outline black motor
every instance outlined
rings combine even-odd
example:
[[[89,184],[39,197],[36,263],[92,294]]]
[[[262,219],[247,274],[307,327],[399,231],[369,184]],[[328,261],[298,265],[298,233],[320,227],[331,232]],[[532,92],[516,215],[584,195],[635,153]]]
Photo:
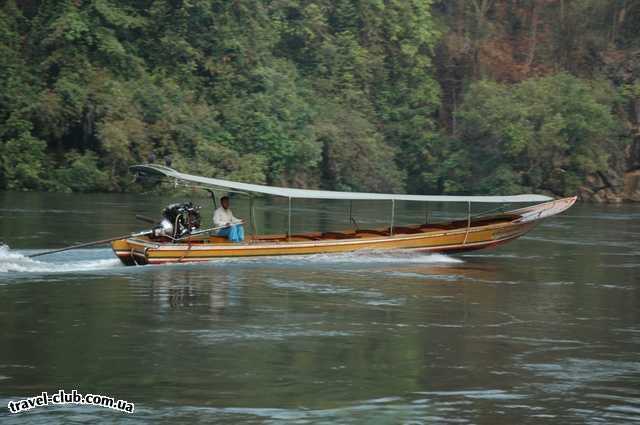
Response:
[[[162,221],[153,230],[153,236],[156,237],[168,236],[175,239],[178,239],[188,235],[194,231],[200,228],[200,224],[201,216],[199,212],[200,206],[195,205],[191,202],[186,203],[177,203],[169,205],[162,211]]]

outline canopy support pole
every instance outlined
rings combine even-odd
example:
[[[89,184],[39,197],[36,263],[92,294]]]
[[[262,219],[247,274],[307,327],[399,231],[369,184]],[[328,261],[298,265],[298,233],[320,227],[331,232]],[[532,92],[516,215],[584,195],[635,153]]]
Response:
[[[425,223],[423,224],[429,224],[429,214],[430,216],[429,210],[426,203],[424,203],[424,207]]]
[[[249,217],[251,226],[252,238],[254,241],[257,233],[257,229],[255,221],[255,210],[253,201],[253,197],[254,196],[250,195],[249,204],[250,202],[250,213]]]
[[[288,201],[288,229],[287,238],[289,242],[291,238],[291,218],[292,204],[292,200],[289,196]]]
[[[469,200],[468,205],[467,224],[467,228],[464,239],[463,244],[464,245],[466,244],[468,237],[470,229],[471,219],[471,203]]]
[[[351,199],[349,202],[349,223],[353,223],[354,228],[356,232],[357,233],[359,229],[359,226],[357,222],[353,216],[353,202]]]
[[[391,219],[390,226],[390,236],[393,236],[394,225],[395,217],[395,201],[393,198],[392,201]]]
[[[214,191],[209,189],[205,189],[210,195],[211,197],[213,206],[212,223],[213,225],[213,217],[215,214],[216,209],[217,211],[217,205],[215,193]]]
[[[212,201],[214,210],[217,209],[217,205],[215,193],[213,190],[209,189],[204,189],[210,194]]]

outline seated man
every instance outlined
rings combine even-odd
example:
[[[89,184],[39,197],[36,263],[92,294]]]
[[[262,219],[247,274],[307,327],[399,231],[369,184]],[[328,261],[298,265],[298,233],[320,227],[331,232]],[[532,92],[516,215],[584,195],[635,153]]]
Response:
[[[242,225],[242,220],[234,217],[229,205],[229,198],[225,196],[220,199],[221,206],[215,210],[213,217],[213,222],[215,227],[227,226],[217,231],[218,236],[227,236],[230,241],[237,242],[244,240],[244,231]]]

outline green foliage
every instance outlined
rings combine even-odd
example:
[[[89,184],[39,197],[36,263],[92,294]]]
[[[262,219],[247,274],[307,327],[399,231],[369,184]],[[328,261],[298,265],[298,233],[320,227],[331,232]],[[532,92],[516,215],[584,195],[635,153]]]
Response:
[[[395,155],[394,150],[385,144],[382,138],[373,125],[362,116],[339,105],[327,104],[322,111],[322,118],[315,123],[315,130],[319,140],[323,143],[322,179],[325,186],[347,191],[365,191],[374,188],[378,191],[385,192],[401,191],[404,185],[405,175],[395,164],[393,159]],[[341,120],[340,117],[348,117],[348,120]]]
[[[458,114],[462,142],[455,143],[455,148],[469,151],[471,155],[459,166],[472,170],[471,174],[460,176],[468,190],[489,193],[514,193],[526,190],[544,190],[560,195],[573,194],[589,174],[607,170],[609,152],[619,148],[618,123],[611,111],[617,100],[614,91],[604,82],[581,80],[567,74],[559,74],[550,77],[530,79],[516,85],[509,86],[487,81],[481,81],[472,85],[466,96],[467,100]]]
[[[3,187],[12,190],[30,190],[43,188],[45,181],[45,175],[46,171],[45,166],[45,153],[46,143],[33,137],[27,132],[23,132],[17,138],[9,139],[0,145],[0,181]]]
[[[605,170],[609,153],[616,148],[618,122],[610,110],[638,108],[640,92],[631,80],[619,85],[618,94],[594,76],[591,82],[562,73],[509,86],[486,80],[468,84],[469,74],[454,77],[466,81],[450,84],[449,73],[433,66],[444,32],[456,32],[460,52],[477,49],[499,28],[492,18],[508,8],[514,35],[527,19],[514,11],[538,4],[532,1],[499,9],[490,1],[391,0],[362,2],[353,0],[288,0],[281,2],[209,0],[136,2],[107,0],[7,2],[0,5],[0,111],[1,189],[97,191],[136,191],[127,168],[154,155],[159,163],[168,155],[176,168],[204,175],[261,183],[348,190],[426,193],[517,192],[523,190],[547,190],[556,193],[572,193],[590,173]],[[639,9],[629,4],[567,2],[562,29],[545,35],[555,47],[535,50],[538,56],[562,55],[561,63],[577,63],[608,42],[632,46]],[[572,24],[589,35],[581,40],[569,29]],[[458,125],[447,127],[443,115],[457,118]],[[466,87],[463,106],[454,103]],[[446,11],[462,10],[460,17]],[[465,21],[475,21],[465,30]]]
[[[192,172],[201,175],[211,177],[225,178],[237,181],[242,181],[263,184],[266,182],[266,169],[267,159],[263,156],[256,154],[248,154],[242,155],[230,148],[215,142],[201,141],[196,148],[196,161],[185,164],[186,168]]]
[[[55,182],[58,190],[63,190],[68,189],[75,192],[88,192],[105,191],[109,189],[109,177],[106,172],[99,170],[97,155],[91,151],[87,151],[82,154],[72,151],[65,156],[65,167],[55,171]]]

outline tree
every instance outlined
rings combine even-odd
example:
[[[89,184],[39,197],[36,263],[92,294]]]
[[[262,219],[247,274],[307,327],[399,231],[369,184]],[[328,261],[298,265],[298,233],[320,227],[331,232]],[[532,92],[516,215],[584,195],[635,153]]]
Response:
[[[481,81],[471,86],[463,106],[458,114],[461,130],[461,139],[472,154],[473,181],[468,181],[468,187],[481,192],[513,192],[523,190],[544,190],[559,195],[573,195],[589,174],[606,171],[608,167],[609,152],[620,148],[619,122],[612,113],[612,108],[617,101],[615,93],[607,83],[583,81],[567,74],[559,74],[554,76],[528,80],[511,87],[487,81]]]

